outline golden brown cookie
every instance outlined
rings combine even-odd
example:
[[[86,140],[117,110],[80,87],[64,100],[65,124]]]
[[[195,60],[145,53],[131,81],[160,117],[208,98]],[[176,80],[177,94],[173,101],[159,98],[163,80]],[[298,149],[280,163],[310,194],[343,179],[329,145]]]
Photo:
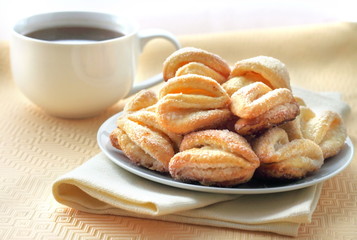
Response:
[[[196,74],[210,77],[220,83],[225,82],[230,74],[230,68],[226,61],[217,55],[201,49],[191,47],[187,47],[178,50],[168,57],[165,61],[163,65],[163,76],[165,81],[174,77],[189,74]]]
[[[286,88],[291,90],[290,81],[290,77],[286,67],[284,63],[277,59],[272,57],[264,56],[258,56],[256,57],[250,58],[239,61],[236,63],[231,72],[229,79],[236,77],[245,77],[249,79],[256,81],[262,82],[268,86],[272,89],[281,88]]]
[[[123,111],[126,113],[134,112],[139,110],[146,109],[146,110],[156,104],[158,100],[156,93],[151,90],[149,90],[145,89],[147,90],[142,90],[135,94],[132,99],[125,104]]]
[[[223,87],[231,98],[232,101],[230,109],[239,118],[235,125],[235,131],[242,135],[251,135],[258,134],[270,128],[292,120],[299,114],[299,106],[290,89],[289,75],[285,66],[280,60],[271,57],[259,56],[237,62],[232,70],[228,81],[222,84]]]
[[[163,127],[172,132],[183,134],[210,127],[214,127],[220,125],[231,117],[231,113],[229,109],[230,99],[229,97],[222,87],[214,80],[208,77],[194,74],[190,74],[172,78],[161,88],[159,95],[159,101],[157,104],[158,121]]]
[[[182,181],[197,181],[204,185],[210,185],[228,187],[249,181],[253,175],[254,171],[259,165],[259,160],[249,144],[244,138],[233,132],[226,130],[205,130],[188,134],[184,138],[180,147],[180,152],[176,154],[171,160],[169,164],[169,171],[173,178]]]
[[[282,180],[291,179],[300,179],[320,169],[324,161],[323,154],[320,147],[314,142],[308,139],[297,139],[289,141],[287,133],[282,129],[278,127],[270,129],[253,142],[253,149],[259,158],[260,160],[260,165],[256,172],[259,176],[270,179],[278,179]]]
[[[249,135],[254,134],[294,119],[299,113],[299,107],[290,90],[285,88],[281,88],[273,90],[263,83],[259,82],[254,82],[237,90],[231,97],[232,102],[230,108],[233,114],[240,118],[235,125],[235,130],[242,135]]]
[[[317,115],[310,109],[306,107],[301,107],[301,113],[299,118],[301,130],[303,137],[309,139],[313,141],[321,147],[323,154],[325,159],[333,156],[340,152],[345,143],[347,136],[347,132],[341,117],[337,113],[330,111],[325,111]]]
[[[182,136],[177,134],[172,133],[161,127],[161,126],[157,121],[156,113],[151,111],[140,110],[119,118],[117,122],[118,126],[110,135],[110,139],[113,146],[122,150],[129,159],[136,164],[160,172],[168,172],[168,165],[169,161],[177,151],[182,138]]]

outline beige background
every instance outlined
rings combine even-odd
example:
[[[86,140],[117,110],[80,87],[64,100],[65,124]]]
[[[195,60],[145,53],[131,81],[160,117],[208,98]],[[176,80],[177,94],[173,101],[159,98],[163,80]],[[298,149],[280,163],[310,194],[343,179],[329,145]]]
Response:
[[[0,43],[0,200],[0,235],[4,239],[286,239],[278,235],[165,222],[117,216],[87,214],[61,205],[55,202],[51,194],[51,183],[58,177],[76,167],[100,151],[96,143],[96,132],[103,121],[122,109],[124,102],[120,102],[95,118],[79,120],[60,119],[48,116],[22,96],[12,81],[9,65],[8,42]],[[258,55],[268,55],[276,57],[286,63],[291,76],[292,85],[303,87],[315,91],[336,91],[342,93],[343,99],[352,106],[352,111],[346,122],[349,135],[354,143],[357,139],[356,114],[357,94],[356,85],[357,67],[357,25],[349,22],[324,25],[297,27],[285,29],[273,29],[238,31],[210,34],[180,36],[183,46],[193,46],[202,48],[220,55],[232,64],[237,60]],[[300,226],[298,239],[353,239],[357,237],[357,164],[355,158],[351,165],[341,174],[325,182],[321,197],[311,223]],[[161,63],[173,50],[169,43],[159,40],[148,45],[142,58],[139,70],[138,81],[161,71]]]

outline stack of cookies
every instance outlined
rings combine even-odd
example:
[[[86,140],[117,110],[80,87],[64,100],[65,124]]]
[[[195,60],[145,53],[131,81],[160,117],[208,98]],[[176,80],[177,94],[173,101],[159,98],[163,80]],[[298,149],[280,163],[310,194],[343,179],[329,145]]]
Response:
[[[320,169],[325,159],[335,155],[343,148],[347,135],[341,117],[336,113],[329,111],[317,115],[300,99],[294,96],[291,88],[289,75],[285,65],[274,57],[260,56],[239,61],[231,68],[224,59],[217,55],[204,50],[190,47],[178,50],[165,60],[163,70],[164,84],[157,94],[149,90],[143,90],[127,103],[122,114],[117,121],[117,128],[112,131],[110,138],[113,146],[123,151],[132,162],[149,169],[170,174],[176,180],[188,182],[197,182],[204,185],[230,187],[250,181],[254,176],[264,179],[287,180],[300,179]]]

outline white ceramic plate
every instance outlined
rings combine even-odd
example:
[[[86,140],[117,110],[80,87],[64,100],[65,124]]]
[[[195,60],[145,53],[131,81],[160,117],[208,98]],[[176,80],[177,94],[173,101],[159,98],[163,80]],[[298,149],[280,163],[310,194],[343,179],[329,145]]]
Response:
[[[347,138],[345,145],[339,154],[331,158],[325,160],[324,164],[320,170],[312,175],[296,181],[281,183],[269,183],[257,180],[252,180],[247,183],[239,185],[235,187],[227,188],[204,186],[198,184],[184,183],[173,179],[168,175],[163,174],[135,165],[120,151],[111,146],[109,135],[116,126],[116,120],[121,113],[118,113],[104,122],[98,131],[97,138],[98,143],[102,151],[116,164],[128,171],[139,176],[155,182],[179,188],[197,191],[230,194],[259,194],[279,192],[289,191],[307,187],[324,181],[338,174],[348,166],[352,160],[354,151],[350,138]]]

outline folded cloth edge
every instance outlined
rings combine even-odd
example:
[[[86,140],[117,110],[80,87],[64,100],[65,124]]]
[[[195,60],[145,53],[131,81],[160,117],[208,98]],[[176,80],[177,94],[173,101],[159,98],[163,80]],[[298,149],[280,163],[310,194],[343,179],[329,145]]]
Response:
[[[158,216],[137,213],[127,209],[115,206],[104,204],[102,208],[93,209],[77,203],[81,201],[71,201],[65,198],[61,198],[59,193],[55,194],[54,195],[57,201],[70,207],[72,207],[81,211],[97,214],[108,214],[156,220],[192,224],[205,226],[224,227],[236,229],[263,231],[271,232],[284,235],[293,236],[297,236],[299,227],[301,223],[310,222],[313,213],[317,205],[319,199],[322,184],[319,184],[313,198],[311,210],[305,213],[301,213],[298,215],[307,215],[303,220],[298,217],[295,221],[293,216],[287,221],[284,219],[277,219],[274,221],[269,221],[258,223],[246,223],[229,219],[225,219],[221,217],[215,219],[209,216],[209,215],[195,214],[196,210],[179,212],[176,214],[169,214]],[[54,186],[54,191],[58,191],[61,184],[70,184],[69,179],[64,178],[64,179],[57,181]],[[86,197],[92,197],[89,192]],[[94,196],[98,196],[97,192]],[[305,219],[307,216],[308,220]]]
[[[66,205],[72,202],[82,202],[83,208],[89,208],[106,209],[111,207],[106,205],[108,205],[135,212],[147,215],[164,215],[186,210],[203,207],[215,203],[233,199],[239,197],[239,195],[220,194],[199,192],[194,192],[189,190],[179,189],[158,183],[152,182],[130,173],[116,165],[103,154],[105,153],[99,153],[83,164],[64,175],[60,177],[53,183],[52,190],[53,195],[57,201]],[[136,194],[129,194],[130,190],[134,191],[137,186],[144,189],[140,193],[140,200]],[[121,186],[110,185],[110,181],[117,181]],[[87,178],[97,173],[95,181]],[[147,196],[149,192],[163,199],[158,199],[153,196]],[[175,207],[169,202],[173,199],[175,200]],[[123,184],[126,185],[126,189],[121,191]],[[105,175],[112,177],[103,180]],[[93,173],[88,173],[88,170],[93,170]],[[129,178],[128,182],[124,181]]]

